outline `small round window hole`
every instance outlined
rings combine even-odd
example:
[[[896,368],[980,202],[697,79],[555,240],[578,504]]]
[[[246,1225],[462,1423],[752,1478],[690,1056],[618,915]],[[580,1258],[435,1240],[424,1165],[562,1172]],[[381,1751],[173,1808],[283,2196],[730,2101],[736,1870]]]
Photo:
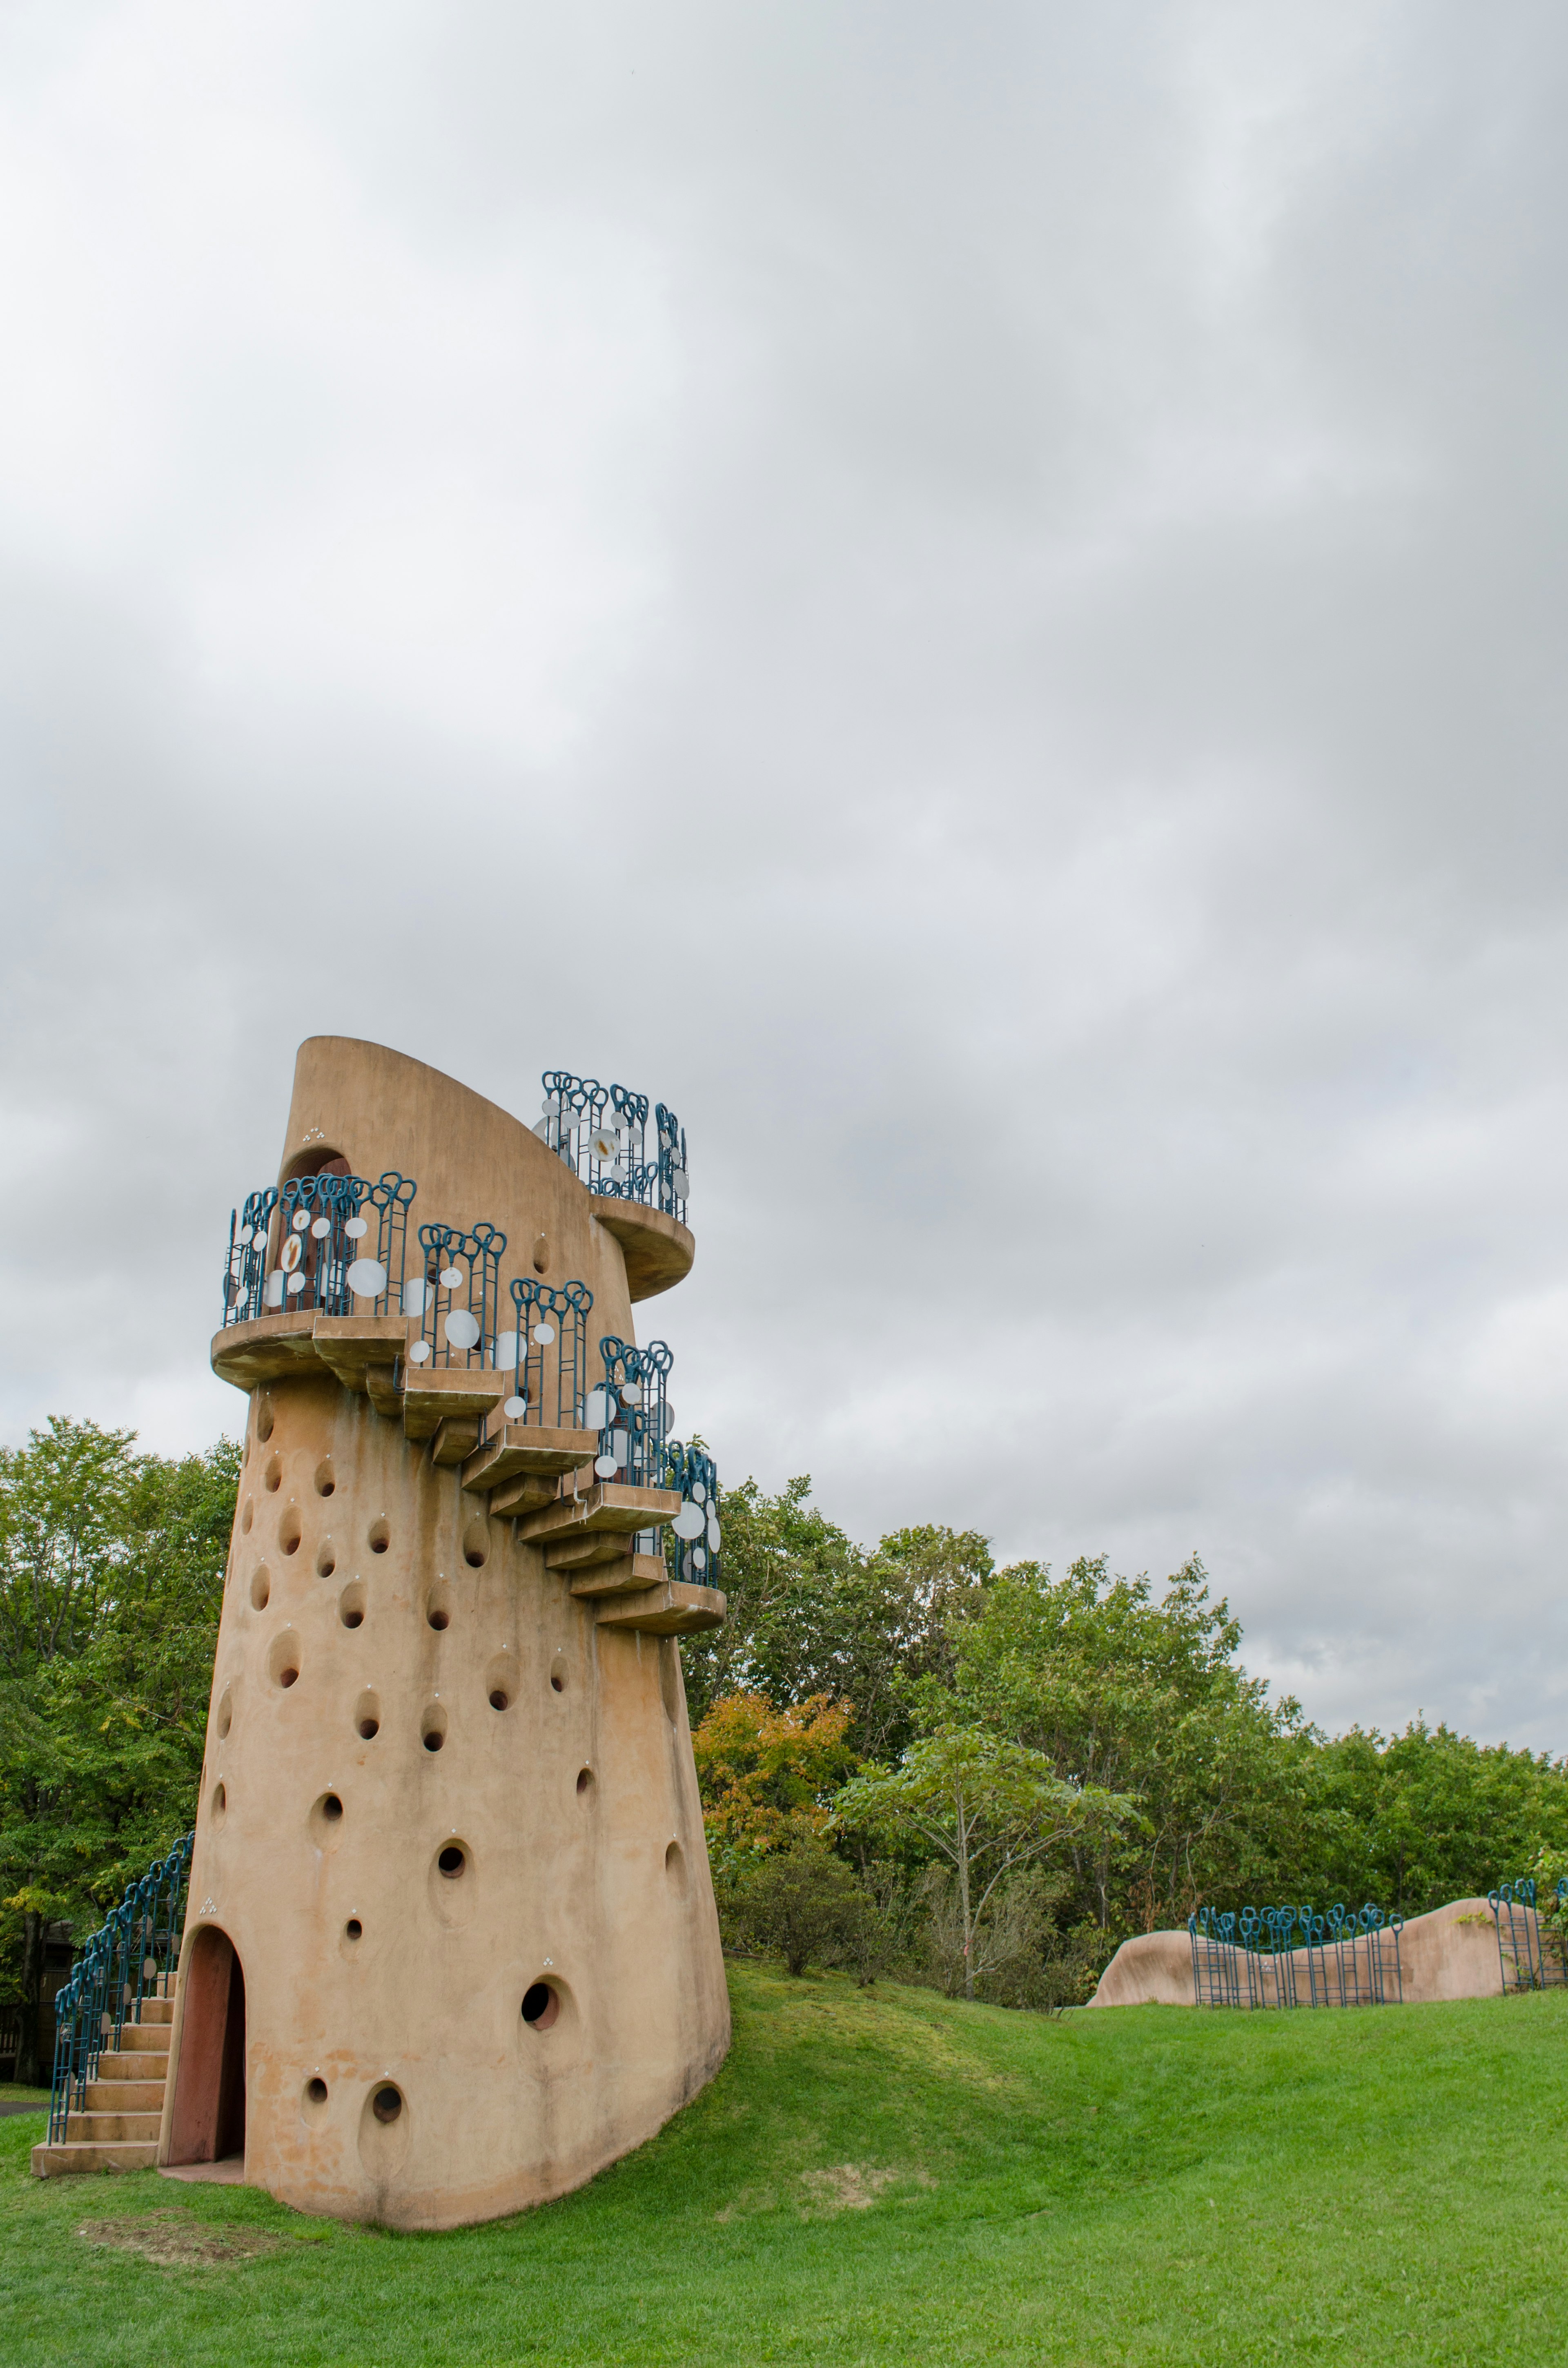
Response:
[[[449,1880],[455,1880],[460,1877],[465,1871],[467,1862],[466,1853],[460,1844],[452,1843],[444,1847],[437,1856],[437,1867],[441,1875]]]
[[[403,2101],[398,2089],[387,2084],[375,2092],[372,2101],[372,2111],[376,2120],[384,2124],[394,2123],[402,2113]]]
[[[560,1997],[552,1987],[544,1983],[534,1983],[525,1993],[521,2006],[522,2019],[536,2032],[547,2031],[557,2020],[560,2010]]]
[[[362,1937],[363,1928],[360,1918],[353,1918],[347,1922],[345,1929],[346,1938],[351,1941],[357,1941]]]

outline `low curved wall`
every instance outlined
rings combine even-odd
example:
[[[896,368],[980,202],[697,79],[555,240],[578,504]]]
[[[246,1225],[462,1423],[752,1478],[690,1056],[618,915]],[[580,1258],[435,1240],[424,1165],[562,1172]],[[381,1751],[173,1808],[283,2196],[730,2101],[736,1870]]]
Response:
[[[1495,1924],[1484,1897],[1460,1899],[1405,1922],[1398,1937],[1403,2003],[1412,2004],[1501,1995],[1503,1987]],[[1089,2005],[1095,2007],[1162,2004],[1191,2007],[1195,2003],[1191,1941],[1186,1930],[1137,1935],[1121,1945],[1104,1973]],[[1302,1991],[1306,1986],[1306,1950],[1292,1952],[1300,1966]]]

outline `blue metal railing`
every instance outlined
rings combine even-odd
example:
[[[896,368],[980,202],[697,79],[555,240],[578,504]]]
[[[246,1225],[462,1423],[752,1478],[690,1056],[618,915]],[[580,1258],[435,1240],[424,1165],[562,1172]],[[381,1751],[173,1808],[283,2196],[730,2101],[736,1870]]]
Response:
[[[665,1485],[680,1491],[684,1502],[668,1527],[665,1551],[675,1578],[714,1588],[721,1586],[720,1563],[721,1534],[719,1483],[714,1461],[702,1448],[673,1442],[667,1452]]]
[[[1404,1918],[1369,1904],[1357,1911],[1339,1903],[1320,1913],[1308,1905],[1220,1911],[1203,1907],[1188,1917],[1195,2005],[1251,2009],[1368,2005],[1403,2002],[1403,1974],[1399,1938]]]
[[[223,1328],[288,1310],[308,1309],[335,1315],[398,1313],[403,1286],[407,1212],[417,1189],[414,1181],[391,1171],[373,1183],[350,1174],[297,1178],[247,1195],[242,1210],[233,1211],[223,1281]]]
[[[665,1343],[654,1340],[642,1349],[608,1334],[598,1344],[605,1369],[603,1383],[589,1391],[585,1405],[585,1427],[600,1432],[600,1447],[595,1468],[597,1477],[633,1486],[657,1487],[663,1485],[666,1443],[674,1422],[665,1390],[674,1356]]]
[[[104,1926],[84,1944],[71,1976],[55,1997],[56,2032],[49,2130],[50,2144],[64,2140],[69,2112],[85,2111],[86,2088],[96,2076],[101,2054],[117,2050],[126,2023],[138,2021],[143,1998],[169,1995],[169,1980],[176,1967],[184,1921],[187,1876],[194,1834],[187,1834],[127,1892]]]
[[[586,1319],[593,1307],[593,1292],[578,1279],[554,1288],[530,1277],[510,1281],[515,1329],[497,1336],[494,1355],[496,1366],[514,1368],[514,1393],[502,1408],[506,1421],[559,1429],[585,1428],[584,1400],[586,1389]]]
[[[1564,1918],[1568,1916],[1568,1878],[1556,1883],[1547,1930],[1543,1933],[1535,1879],[1524,1876],[1500,1884],[1487,1896],[1496,1929],[1502,1985],[1505,1993],[1568,1985],[1568,1964],[1565,1960]]]
[[[648,1142],[650,1106],[647,1096],[559,1069],[542,1072],[543,1112],[533,1132],[597,1195],[654,1207],[685,1224],[689,1184],[685,1133],[675,1114],[661,1103],[653,1106],[653,1141]]]
[[[445,1224],[426,1223],[417,1229],[423,1268],[403,1284],[402,1313],[421,1317],[421,1334],[407,1349],[406,1362],[413,1367],[494,1366],[499,1313],[499,1263],[507,1237],[483,1220],[469,1231]]]

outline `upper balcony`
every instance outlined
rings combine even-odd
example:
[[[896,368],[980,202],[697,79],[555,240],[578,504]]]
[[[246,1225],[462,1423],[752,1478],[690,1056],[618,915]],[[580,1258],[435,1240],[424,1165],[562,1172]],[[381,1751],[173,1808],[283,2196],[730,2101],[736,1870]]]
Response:
[[[686,1135],[676,1115],[662,1103],[651,1105],[646,1095],[561,1070],[542,1073],[543,1111],[533,1131],[603,1204],[595,1212],[599,1223],[621,1243],[631,1297],[638,1300],[670,1287],[690,1270],[694,1247],[686,1220],[689,1185]]]

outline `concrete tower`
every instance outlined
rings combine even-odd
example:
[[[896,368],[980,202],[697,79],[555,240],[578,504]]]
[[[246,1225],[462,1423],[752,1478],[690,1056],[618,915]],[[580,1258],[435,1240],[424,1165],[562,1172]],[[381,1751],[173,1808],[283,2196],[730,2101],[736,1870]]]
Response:
[[[668,1351],[633,1343],[632,1304],[676,1283],[691,1267],[683,1138],[671,1114],[618,1088],[548,1072],[546,1118],[531,1128],[436,1071],[378,1045],[323,1037],[301,1047],[278,1182],[235,1212],[213,1369],[249,1395],[242,1474],[221,1622],[158,2159],[165,2165],[243,2156],[244,2179],[301,2209],[419,2227],[481,2220],[561,2194],[647,2137],[713,2074],[728,2047],[729,2012],[676,1638],[722,1620],[712,1465],[669,1438]]]

